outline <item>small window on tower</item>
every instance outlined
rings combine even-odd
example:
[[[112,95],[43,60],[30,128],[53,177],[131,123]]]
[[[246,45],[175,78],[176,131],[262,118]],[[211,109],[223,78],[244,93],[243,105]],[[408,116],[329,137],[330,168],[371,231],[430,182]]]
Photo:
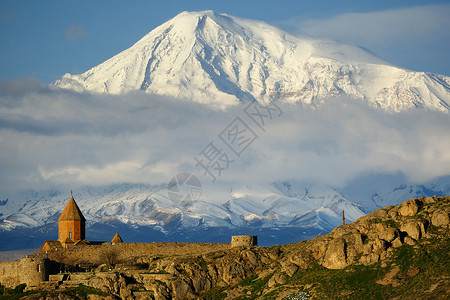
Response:
[[[69,232],[69,238],[72,239],[72,232]]]

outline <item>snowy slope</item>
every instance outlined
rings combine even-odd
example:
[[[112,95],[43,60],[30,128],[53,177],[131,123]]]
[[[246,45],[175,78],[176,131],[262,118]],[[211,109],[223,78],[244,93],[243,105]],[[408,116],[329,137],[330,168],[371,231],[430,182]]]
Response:
[[[67,74],[54,82],[52,86],[82,91],[117,94],[138,90],[152,93],[172,96],[224,108],[241,101],[254,100],[263,103],[274,100],[318,106],[325,97],[346,96],[368,102],[371,106],[396,111],[414,107],[423,107],[448,112],[450,97],[450,77],[420,72],[413,72],[393,66],[364,50],[355,46],[303,36],[293,36],[263,22],[239,18],[210,11],[197,12],[184,12],[153,30],[131,47],[99,65],[79,75]]]
[[[360,182],[341,191],[331,187],[294,182],[277,182],[273,184],[252,186],[243,185],[235,187],[228,193],[211,190],[191,205],[186,207],[174,204],[168,197],[167,189],[163,187],[153,187],[148,185],[126,184],[91,188],[87,187],[75,192],[75,197],[89,224],[115,221],[132,226],[151,226],[162,232],[170,232],[174,226],[180,231],[188,231],[192,229],[221,227],[230,229],[252,227],[264,228],[283,227],[309,227],[329,231],[341,223],[343,209],[346,219],[351,222],[371,211],[387,205],[395,205],[409,198],[438,195],[439,196],[450,194],[450,182],[448,177],[443,177],[425,185],[406,185],[389,178],[390,183],[379,181],[371,185]],[[69,198],[67,193],[54,191],[38,192],[29,191],[16,194],[1,202],[0,230],[11,230],[22,227],[35,227],[57,222],[58,218]],[[6,199],[1,194],[0,199]],[[225,189],[221,186],[220,191]]]
[[[263,228],[297,226],[304,227],[316,227],[323,230],[330,230],[340,223],[341,212],[344,208],[348,212],[347,219],[353,221],[364,214],[357,205],[345,199],[343,195],[331,189],[320,189],[298,197],[289,195],[275,185],[237,188],[230,194],[218,194],[213,192],[211,196],[203,197],[198,201],[187,207],[175,205],[168,197],[167,190],[143,185],[131,185],[125,184],[99,188],[86,188],[75,193],[76,200],[89,223],[116,221],[133,226],[152,226],[163,232],[169,231],[172,226],[177,225],[177,230],[188,230],[194,228],[224,227],[231,228],[256,227]],[[40,193],[28,192],[27,201],[23,201],[24,194],[19,194],[9,199],[8,203],[2,207],[3,216],[0,222],[0,229],[7,230],[22,227],[34,227],[56,222],[68,199],[67,195],[58,192],[46,193]],[[301,217],[306,215],[310,216],[307,221],[300,222]],[[327,219],[325,225],[321,223],[321,219]]]
[[[450,194],[450,177],[443,177],[424,185],[406,185],[391,177],[373,182],[373,178],[367,178],[366,182],[360,181],[340,191],[334,188],[297,182],[278,182],[267,185],[237,185],[226,194],[222,185],[220,189],[207,192],[198,201],[187,207],[175,205],[168,197],[167,190],[163,187],[133,184],[123,184],[103,187],[85,188],[75,191],[74,196],[87,220],[88,236],[103,239],[113,235],[116,230],[129,233],[124,236],[129,241],[152,241],[157,240],[186,241],[193,240],[215,242],[227,242],[231,234],[257,234],[266,245],[288,243],[328,232],[342,223],[342,211],[344,210],[347,223],[353,221],[367,213],[386,205],[395,205],[407,199],[425,196],[438,196]],[[40,246],[43,239],[54,238],[57,228],[57,220],[69,198],[67,191],[53,191],[41,192],[27,191],[8,196],[0,195],[0,241],[12,241],[24,234],[29,237],[27,242],[21,241],[22,248]],[[5,245],[1,250],[19,249],[9,247]]]

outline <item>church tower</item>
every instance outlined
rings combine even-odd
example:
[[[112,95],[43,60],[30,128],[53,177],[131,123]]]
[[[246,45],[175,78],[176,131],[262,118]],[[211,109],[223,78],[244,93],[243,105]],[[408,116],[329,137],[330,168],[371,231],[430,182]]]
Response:
[[[111,244],[113,245],[121,243],[123,243],[123,241],[119,234],[118,233],[117,231],[116,233],[112,240],[111,239]]]
[[[76,243],[85,239],[85,219],[79,208],[76,203],[71,192],[71,197],[63,211],[58,220],[58,229],[59,235],[58,239],[63,245],[72,244]]]

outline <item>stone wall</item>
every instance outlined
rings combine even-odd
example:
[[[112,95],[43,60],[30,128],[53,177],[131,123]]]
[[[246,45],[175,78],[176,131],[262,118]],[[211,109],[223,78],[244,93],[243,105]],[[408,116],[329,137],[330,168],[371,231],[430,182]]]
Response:
[[[99,264],[104,263],[104,257],[106,252],[113,253],[116,257],[118,261],[125,261],[131,258],[136,259],[163,256],[171,256],[191,254],[202,254],[210,252],[228,249],[231,245],[227,243],[193,243],[156,242],[152,243],[121,243],[113,245],[108,244],[104,245],[70,245],[66,248],[56,250],[43,253],[51,260],[62,262],[68,265],[83,264]]]
[[[14,287],[22,283],[26,283],[28,287],[33,287],[39,285],[41,281],[48,280],[48,263],[46,259],[29,256],[19,261],[9,262],[0,262],[0,282],[3,286],[10,287]]]
[[[48,260],[40,257],[28,256],[20,261],[19,280],[22,283],[26,283],[28,288],[29,287],[39,286],[40,282],[48,280],[48,264],[49,264]]]
[[[232,236],[231,245],[231,247],[253,247],[257,246],[257,236],[247,235],[242,235],[238,236]]]
[[[14,287],[22,283],[26,283],[29,288],[39,286],[42,281],[48,281],[50,271],[50,261],[61,262],[66,265],[97,265],[105,263],[105,254],[111,253],[114,255],[117,262],[125,262],[130,259],[140,263],[150,262],[158,257],[190,255],[204,254],[216,251],[225,250],[230,248],[230,243],[185,243],[163,242],[156,242],[152,243],[121,243],[113,245],[108,244],[98,245],[70,245],[66,248],[61,248],[44,252],[37,256],[28,256],[20,261],[0,263],[0,283],[7,287]],[[233,236],[231,246],[239,246],[252,247],[257,245],[256,236]]]
[[[20,266],[20,262],[19,261],[16,261],[12,262],[1,262],[0,265],[0,282],[3,286],[10,287],[14,287],[20,284],[19,275]]]

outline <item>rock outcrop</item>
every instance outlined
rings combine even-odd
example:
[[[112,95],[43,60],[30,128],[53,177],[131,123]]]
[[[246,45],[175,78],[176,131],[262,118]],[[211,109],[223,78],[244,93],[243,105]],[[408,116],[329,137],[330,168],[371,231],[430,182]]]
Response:
[[[434,226],[448,228],[450,208],[448,204],[449,197],[436,198],[432,197],[407,200],[398,206],[385,207],[359,219],[351,224],[340,226],[335,229],[329,234],[310,241],[309,248],[315,258],[324,266],[331,269],[340,269],[352,264],[359,264],[368,265],[379,261],[389,256],[394,248],[398,248],[403,244],[413,245],[420,239],[427,236],[430,226]],[[439,201],[443,205],[432,205]]]
[[[369,265],[382,261],[391,256],[395,248],[401,247],[403,244],[414,245],[421,239],[429,236],[429,232],[433,227],[449,229],[450,197],[410,199],[397,206],[385,207],[359,219],[355,222],[337,227],[330,233],[315,239],[294,244],[265,248],[238,248],[206,254],[195,258],[187,257],[159,261],[156,266],[157,270],[165,271],[171,274],[173,279],[166,283],[172,296],[176,295],[185,298],[193,298],[200,293],[213,287],[225,287],[234,285],[246,278],[255,276],[259,278],[268,277],[267,286],[271,288],[284,283],[292,276],[300,270],[309,268],[317,263],[329,269],[341,269],[353,264]],[[147,287],[155,290],[155,285]]]
[[[265,293],[272,291],[290,283],[296,275],[316,267],[339,270],[354,265],[368,266],[380,262],[385,265],[396,249],[405,245],[419,246],[425,240],[443,236],[448,239],[450,207],[450,196],[413,199],[396,206],[385,207],[359,219],[355,222],[337,227],[330,233],[311,240],[287,245],[268,247],[233,247],[216,251],[153,258],[137,257],[136,262],[145,261],[148,268],[139,270],[127,269],[125,264],[121,266],[121,270],[94,273],[81,283],[101,290],[114,297],[124,299],[198,299],[213,291],[226,291],[230,299],[249,291],[242,286],[253,284],[262,287]],[[395,286],[402,285],[402,280],[398,277],[402,270],[398,266],[394,266],[384,276],[377,279],[376,284]],[[422,271],[418,268],[411,268],[403,276],[414,277]]]
[[[294,244],[266,248],[262,247],[255,248],[241,247],[194,256],[183,256],[158,260],[153,266],[155,272],[166,273],[158,278],[150,278],[144,279],[136,276],[137,281],[143,281],[146,289],[154,292],[153,299],[194,299],[204,292],[213,288],[234,286],[243,280],[254,277],[266,279],[267,288],[273,288],[284,284],[300,270],[308,269],[317,263],[328,269],[341,269],[353,264],[370,265],[384,260],[392,255],[394,249],[400,247],[404,244],[414,245],[421,239],[428,236],[432,227],[449,229],[450,197],[433,198],[410,199],[398,206],[385,207],[359,219],[355,222],[337,227],[330,233],[315,239]],[[392,278],[396,273],[394,272],[379,282],[396,283]]]

